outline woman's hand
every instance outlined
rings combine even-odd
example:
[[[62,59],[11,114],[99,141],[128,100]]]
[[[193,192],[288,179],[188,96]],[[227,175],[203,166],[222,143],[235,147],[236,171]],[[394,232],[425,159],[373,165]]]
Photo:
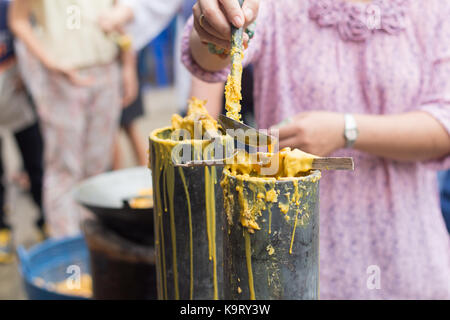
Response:
[[[58,65],[52,62],[48,62],[44,60],[45,61],[42,61],[44,65],[50,72],[59,74],[63,76],[69,80],[73,85],[81,87],[85,87],[93,85],[95,81],[95,79],[91,77],[84,77],[79,74],[77,70],[72,69]]]
[[[21,77],[19,72],[17,72],[12,80],[12,81],[14,85],[14,89],[16,92],[20,92],[20,91],[24,90],[25,86],[23,81]]]
[[[132,9],[126,5],[118,4],[111,9],[107,11],[99,16],[98,21],[100,28],[106,33],[110,33],[115,32],[122,33],[124,26],[130,22],[134,19],[134,14]]]
[[[309,153],[320,156],[327,156],[341,148],[345,148],[345,141],[344,134],[345,126],[344,115],[337,113],[321,111],[309,112],[302,113],[296,116],[286,125],[279,128],[279,135],[280,149],[287,147],[296,148]]]
[[[231,24],[238,28],[245,27],[252,23],[256,19],[258,12],[260,0],[245,0],[242,9],[237,0],[198,0],[193,8],[194,22],[194,27],[201,41],[205,43],[212,43],[225,49],[230,49],[231,29]],[[244,46],[248,41],[248,37],[245,33],[244,38]]]

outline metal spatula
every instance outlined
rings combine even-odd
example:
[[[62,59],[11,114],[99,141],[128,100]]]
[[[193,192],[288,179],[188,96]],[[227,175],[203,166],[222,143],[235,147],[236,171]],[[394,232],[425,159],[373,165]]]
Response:
[[[354,162],[352,158],[348,157],[320,157],[314,159],[312,165],[312,170],[345,170],[354,171]],[[221,159],[217,160],[210,160],[192,161],[184,163],[178,164],[174,164],[175,167],[191,168],[192,167],[218,166],[225,166],[228,159]],[[262,166],[266,164],[264,160],[259,161],[261,162],[254,163]]]
[[[240,142],[242,142],[248,145],[257,147],[260,146],[274,145],[277,141],[275,137],[263,133],[258,130],[238,121],[225,116],[226,115],[219,115],[218,121],[223,128],[227,134],[238,140],[245,140]]]

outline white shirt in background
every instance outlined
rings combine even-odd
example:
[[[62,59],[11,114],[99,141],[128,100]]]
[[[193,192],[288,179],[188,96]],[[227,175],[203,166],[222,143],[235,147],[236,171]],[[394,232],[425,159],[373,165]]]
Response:
[[[177,15],[183,3],[183,0],[119,0],[121,4],[127,5],[133,10],[135,18],[133,22],[129,24],[126,28],[127,33],[131,35],[133,39],[134,48],[137,50],[144,48],[148,43],[164,30],[172,19]]]

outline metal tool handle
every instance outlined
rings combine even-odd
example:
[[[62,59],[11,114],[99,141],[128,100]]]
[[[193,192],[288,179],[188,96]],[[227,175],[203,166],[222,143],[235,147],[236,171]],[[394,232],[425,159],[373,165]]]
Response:
[[[244,28],[237,28],[232,25],[231,32],[231,47],[232,49],[231,62],[233,66],[235,60],[239,60],[237,59],[240,58],[241,53],[243,50],[243,38]],[[244,0],[238,0],[239,3],[242,8],[244,1]],[[233,67],[230,74],[235,75],[235,70]],[[233,48],[237,48],[239,50],[233,50]]]

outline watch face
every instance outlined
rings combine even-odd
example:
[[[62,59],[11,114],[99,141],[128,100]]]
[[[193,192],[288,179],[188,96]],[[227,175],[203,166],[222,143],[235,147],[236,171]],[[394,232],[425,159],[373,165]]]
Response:
[[[355,141],[357,139],[358,135],[358,131],[354,129],[355,130],[348,130],[346,133],[346,138],[351,141]]]

